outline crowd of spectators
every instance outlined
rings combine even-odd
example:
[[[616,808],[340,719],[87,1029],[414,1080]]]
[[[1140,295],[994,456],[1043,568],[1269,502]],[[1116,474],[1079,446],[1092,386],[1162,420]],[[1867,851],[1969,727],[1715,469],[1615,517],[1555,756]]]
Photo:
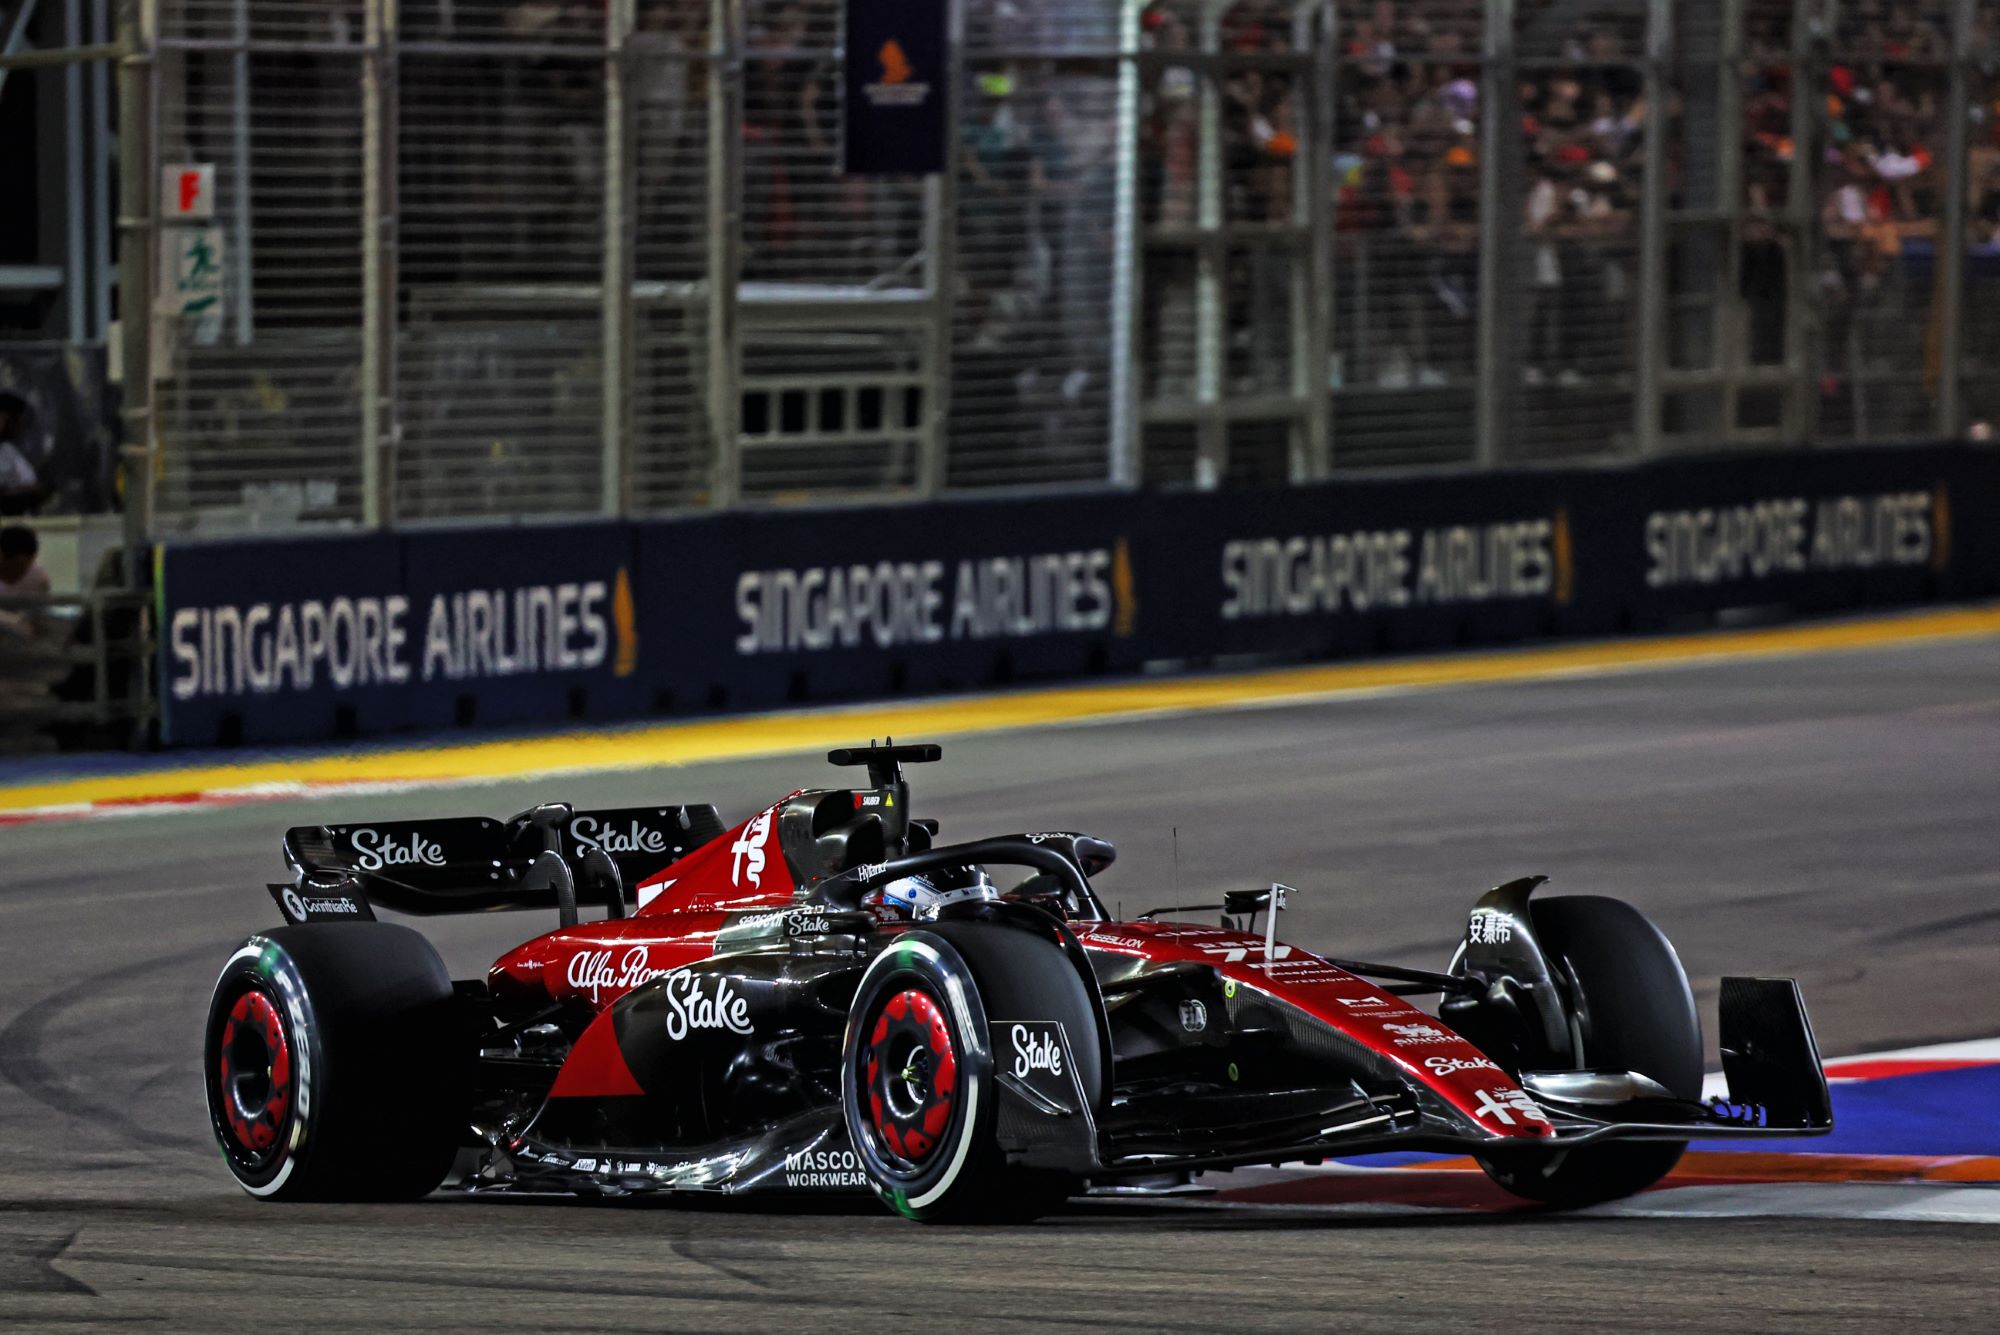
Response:
[[[1524,14],[1524,25],[1583,14],[1570,30],[1522,40],[1555,59],[1525,59],[1509,106],[1487,107],[1479,70],[1484,13],[1479,5],[1376,3],[1342,17],[1332,170],[1335,194],[1338,381],[1402,389],[1460,381],[1472,375],[1483,116],[1519,116],[1519,244],[1508,276],[1524,379],[1575,385],[1623,380],[1635,354],[1634,300],[1646,120],[1678,109],[1648,107],[1641,70],[1643,31],[1627,13],[1552,6]],[[1928,295],[1908,287],[1905,244],[1934,239],[1942,207],[1938,166],[1948,44],[1942,7],[1861,0],[1845,5],[1823,69],[1825,105],[1808,118],[1819,262],[1831,364],[1838,363],[1856,314],[1900,321]],[[1753,361],[1782,359],[1786,262],[1769,225],[1788,204],[1795,153],[1792,6],[1752,6],[1743,67],[1745,259],[1735,268],[1753,312]],[[1292,215],[1298,102],[1287,78],[1249,69],[1223,82],[1224,220],[1273,222]],[[1169,65],[1154,77],[1146,127],[1148,218],[1170,229],[1198,220],[1198,74]],[[1975,245],[2000,245],[2000,100],[1974,107],[1970,182]],[[1233,9],[1221,35],[1224,53],[1287,50],[1293,37],[1287,8],[1249,2]],[[1147,13],[1148,44],[1157,52],[1196,47],[1191,6],[1160,2]],[[1669,199],[1682,187],[1682,146],[1670,139]],[[1247,319],[1268,308],[1262,299],[1243,304]]]
[[[1909,338],[1912,325],[1928,324],[1933,293],[1929,264],[1913,265],[1913,254],[1929,259],[1943,212],[1944,175],[1939,166],[1947,113],[1948,11],[1942,6],[1880,0],[1853,0],[1842,7],[1808,117],[1799,117],[1800,79],[1791,24],[1778,12],[1750,24],[1745,95],[1745,204],[1756,218],[1786,210],[1801,166],[1816,185],[1817,284],[1824,342],[1823,392],[1838,396],[1870,376],[1913,381],[1914,361],[1929,355],[1925,338]],[[1984,184],[1996,159],[1995,120],[1987,108],[1973,106],[1968,188],[1974,211],[1973,244],[1990,243],[2000,229],[2000,193]],[[1810,137],[1799,143],[1800,121]]]
[[[1513,267],[1524,374],[1532,384],[1550,379],[1571,383],[1617,376],[1631,361],[1628,307],[1633,285],[1636,213],[1643,174],[1641,139],[1648,111],[1629,33],[1616,25],[1583,22],[1558,40],[1561,62],[1525,61],[1507,108],[1490,107],[1479,76],[1483,12],[1478,5],[1413,7],[1377,2],[1341,39],[1335,151],[1337,281],[1358,290],[1340,303],[1352,318],[1347,334],[1337,334],[1347,381],[1393,388],[1464,381],[1472,376],[1483,121],[1488,114],[1519,116],[1520,242]]]
[[[1845,374],[1868,330],[1925,315],[1930,270],[1909,260],[1935,238],[1942,211],[1948,7],[1939,0],[1844,0],[1823,43],[1798,42],[1793,4],[1749,2],[1741,65],[1719,73],[1742,82],[1741,196],[1689,202],[1695,155],[1682,141],[1712,125],[1645,97],[1643,6],[1525,1],[1518,7],[1520,72],[1512,87],[1494,90],[1480,60],[1488,10],[1479,0],[1364,0],[1338,6],[1332,140],[1325,162],[1302,162],[1305,75],[1258,59],[1316,41],[1292,0],[1240,0],[1219,19],[1219,50],[1248,58],[1218,80],[1224,222],[1279,225],[1298,217],[1301,188],[1330,178],[1333,194],[1336,385],[1397,390],[1471,383],[1480,284],[1501,284],[1522,376],[1528,383],[1629,389],[1639,327],[1633,318],[1648,119],[1676,115],[1664,172],[1670,204],[1748,210],[1743,252],[1715,270],[1753,304],[1753,361],[1781,360],[1798,277],[1814,284],[1830,369]],[[960,98],[960,336],[965,357],[1018,370],[1021,392],[1072,399],[1103,384],[1116,221],[1117,85],[1110,61],[976,56]],[[509,77],[483,86],[495,130],[482,141],[468,112],[427,143],[421,115],[404,115],[405,278],[461,281],[507,270],[506,252],[538,276],[564,254],[590,269],[602,230],[602,65],[544,51],[598,40],[604,17],[599,0],[412,0],[403,30],[410,40],[488,34]],[[745,7],[743,263],[748,280],[884,286],[921,281],[922,210],[915,183],[840,176],[838,6],[831,0],[758,0]],[[1147,355],[1169,397],[1192,382],[1201,121],[1205,3],[1153,0],[1140,16],[1146,62],[1139,150],[1141,215],[1163,235],[1144,253]],[[641,279],[700,273],[706,235],[708,5],[641,0],[635,37]],[[1288,376],[1293,258],[1281,237],[1237,246],[1228,260],[1226,319],[1250,379]],[[967,18],[993,47],[1113,49],[1115,5],[1083,0],[1068,8],[997,0]],[[2000,247],[2000,100],[1975,104],[1969,182],[1974,244]],[[1515,244],[1501,274],[1480,272],[1482,160],[1496,116],[1505,123],[1502,203]],[[1812,220],[1811,272],[1792,273],[1784,217],[1794,207]],[[443,55],[435,59],[438,104],[462,96]],[[410,66],[402,79],[407,111],[433,71]],[[1810,80],[1793,65],[1810,48]]]

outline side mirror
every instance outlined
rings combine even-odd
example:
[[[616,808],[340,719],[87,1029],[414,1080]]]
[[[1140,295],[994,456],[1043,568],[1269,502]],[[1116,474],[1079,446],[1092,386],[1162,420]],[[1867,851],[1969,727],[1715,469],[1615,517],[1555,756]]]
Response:
[[[1259,890],[1225,891],[1223,904],[1224,925],[1228,926],[1229,917],[1239,917],[1248,919],[1236,929],[1254,934],[1257,929],[1257,917],[1260,912],[1265,915],[1266,958],[1271,959],[1276,948],[1275,931],[1277,914],[1287,906],[1288,897],[1293,888],[1273,882],[1268,888]]]

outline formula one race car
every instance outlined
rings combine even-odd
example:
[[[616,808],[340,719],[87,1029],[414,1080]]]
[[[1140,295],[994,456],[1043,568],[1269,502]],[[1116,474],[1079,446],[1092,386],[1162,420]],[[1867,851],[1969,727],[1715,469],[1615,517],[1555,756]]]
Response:
[[[1792,980],[1724,978],[1718,1014],[1728,1096],[1703,1102],[1703,1039],[1688,981],[1668,940],[1633,908],[1609,898],[1530,898],[1545,878],[1514,880],[1479,899],[1449,969],[1435,973],[1326,958],[1276,940],[1285,886],[1230,892],[1219,903],[1110,921],[1092,883],[1114,860],[1111,844],[1079,833],[1032,833],[940,846],[937,822],[912,818],[902,764],[939,760],[938,746],[886,746],[833,751],[832,764],[867,768],[867,787],[797,792],[728,831],[710,806],[583,812],[543,805],[512,820],[458,819],[291,829],[284,846],[295,877],[270,889],[289,924],[248,938],[223,967],[207,1019],[204,1073],[213,1128],[231,1172],[250,1194],[271,1199],[417,1198],[445,1184],[476,1192],[869,1192],[916,1220],[1027,1219],[1084,1190],[1174,1190],[1203,1170],[1415,1149],[1472,1154],[1503,1187],[1537,1201],[1573,1206],[1637,1192],[1666,1174],[1691,1139],[1821,1135],[1832,1128],[1829,1094],[1798,988]],[[500,957],[483,979],[453,982],[431,944],[410,928],[374,920],[376,904],[412,915],[554,908],[561,925]],[[1437,1015],[1409,1004],[1417,994],[1440,997]],[[1219,927],[1177,919],[1216,911]]]

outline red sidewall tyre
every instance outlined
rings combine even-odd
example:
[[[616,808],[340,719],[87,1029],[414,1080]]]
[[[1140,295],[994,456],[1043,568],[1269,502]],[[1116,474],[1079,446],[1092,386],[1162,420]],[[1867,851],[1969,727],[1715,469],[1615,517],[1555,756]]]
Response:
[[[852,1006],[843,1051],[843,1101],[850,1139],[873,1188],[884,1202],[910,1218],[926,1220],[961,1214],[983,1190],[998,1157],[993,1134],[998,1098],[988,1040],[985,1012],[971,970],[952,945],[930,932],[912,931],[900,935],[866,970]],[[941,1101],[930,1088],[914,1097],[918,1118],[898,1118],[893,1108],[884,1108],[885,1085],[896,1073],[878,1069],[884,1050],[882,1031],[897,1026],[890,1008],[912,997],[923,997],[938,1019],[951,1070],[950,1091]],[[928,1143],[917,1147],[896,1143],[897,1129],[914,1121]]]
[[[988,922],[944,921],[903,932],[865,970],[849,1013],[842,1068],[843,1103],[851,1144],[878,1197],[907,1217],[925,1222],[1022,1223],[1059,1206],[1078,1184],[1066,1175],[1009,1164],[997,1141],[1001,1095],[991,1046],[992,1022],[1051,1020],[1062,1028],[1093,1118],[1101,1110],[1109,1056],[1100,1050],[1101,1015],[1077,968],[1057,943],[1019,927]],[[903,1090],[900,1110],[890,1105],[885,1055],[901,1064],[924,1033],[923,1051]],[[928,1029],[887,1014],[898,998],[924,997],[919,1009],[936,1011],[943,1032],[933,1042]],[[949,1096],[933,1078],[939,1061],[949,1058]],[[901,1026],[903,1047],[883,1047]],[[911,1146],[906,1131],[915,1127],[920,1142]],[[885,1116],[874,1105],[882,1096]]]

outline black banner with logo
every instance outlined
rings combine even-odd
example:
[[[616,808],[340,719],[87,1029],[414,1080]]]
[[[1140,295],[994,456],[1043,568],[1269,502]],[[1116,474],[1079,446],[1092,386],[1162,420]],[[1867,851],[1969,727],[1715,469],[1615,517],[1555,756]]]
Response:
[[[167,740],[179,745],[306,740],[409,729],[670,717],[1134,673],[1149,664],[1334,657],[1698,626],[1731,609],[1826,612],[2000,594],[2000,451],[1965,445],[1677,459],[1644,466],[1340,481],[1297,488],[1206,493],[1103,492],[1039,498],[730,513],[687,519],[168,545],[160,555],[161,688]]]
[[[950,0],[846,0],[844,36],[844,171],[856,175],[920,175],[944,171],[949,158]]]

